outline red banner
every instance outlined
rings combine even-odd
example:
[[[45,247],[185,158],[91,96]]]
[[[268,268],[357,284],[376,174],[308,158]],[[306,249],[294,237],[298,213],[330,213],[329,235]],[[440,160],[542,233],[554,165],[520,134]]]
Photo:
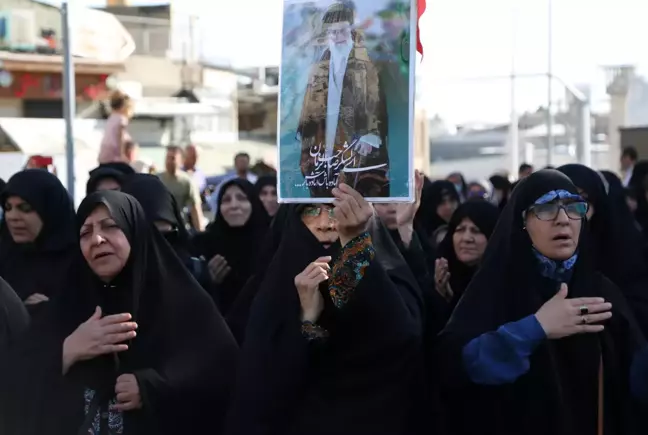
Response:
[[[426,9],[426,0],[417,0],[417,50],[423,57],[423,48],[422,43],[420,37],[420,19]]]

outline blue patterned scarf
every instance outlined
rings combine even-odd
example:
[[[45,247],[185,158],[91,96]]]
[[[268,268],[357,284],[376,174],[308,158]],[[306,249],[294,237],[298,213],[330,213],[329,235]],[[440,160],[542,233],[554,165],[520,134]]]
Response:
[[[569,282],[573,271],[573,269],[578,257],[577,251],[573,256],[566,260],[562,261],[556,261],[548,258],[533,248],[533,253],[538,261],[539,270],[541,275],[557,282],[564,283]]]

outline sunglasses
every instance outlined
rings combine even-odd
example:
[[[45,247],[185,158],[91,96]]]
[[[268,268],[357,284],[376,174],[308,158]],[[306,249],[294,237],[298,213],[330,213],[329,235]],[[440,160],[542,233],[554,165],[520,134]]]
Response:
[[[586,215],[589,208],[589,203],[582,201],[577,201],[565,204],[552,202],[553,203],[540,204],[534,205],[529,208],[528,211],[533,213],[539,220],[546,221],[551,221],[556,219],[561,209],[564,210],[569,219],[574,220],[582,220]]]

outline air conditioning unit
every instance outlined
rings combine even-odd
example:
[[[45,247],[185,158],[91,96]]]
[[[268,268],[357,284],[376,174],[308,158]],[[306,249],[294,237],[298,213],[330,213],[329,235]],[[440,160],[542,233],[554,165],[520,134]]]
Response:
[[[31,52],[35,51],[38,41],[38,33],[37,29],[35,11],[27,9],[13,9],[15,10],[0,11],[0,48],[13,51],[22,51]]]

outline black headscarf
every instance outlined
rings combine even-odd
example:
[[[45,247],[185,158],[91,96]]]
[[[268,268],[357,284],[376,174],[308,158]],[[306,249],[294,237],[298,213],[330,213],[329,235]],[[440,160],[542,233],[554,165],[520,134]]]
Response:
[[[255,191],[257,196],[260,197],[263,188],[268,186],[273,187],[276,189],[277,185],[277,177],[273,175],[265,175],[258,178],[258,179],[254,185]]]
[[[123,184],[126,177],[123,173],[115,169],[107,167],[99,167],[90,172],[90,177],[87,182],[86,187],[86,195],[89,195],[97,191],[98,185],[103,181],[107,179],[111,179],[121,186]]]
[[[206,232],[197,236],[194,240],[195,247],[197,254],[203,256],[208,260],[217,255],[223,256],[232,270],[221,284],[214,290],[213,295],[222,313],[226,314],[239,293],[254,270],[256,257],[256,247],[263,239],[267,231],[270,219],[252,185],[249,181],[239,178],[235,178],[224,183],[220,189],[217,201],[218,211],[213,223],[208,227]],[[222,215],[221,204],[224,196],[230,186],[238,186],[244,193],[251,204],[251,213],[247,222],[242,227],[230,227]]]
[[[429,238],[431,237],[438,227],[448,224],[445,220],[438,215],[436,210],[446,197],[449,197],[460,203],[460,197],[454,185],[450,181],[444,180],[439,180],[432,182],[427,178],[425,178],[422,193],[420,207],[416,215],[416,219]]]
[[[648,161],[642,160],[635,165],[633,169],[632,176],[629,182],[628,187],[633,191],[636,196],[637,204],[637,208],[635,212],[635,219],[641,226],[643,230],[644,238],[648,239],[648,200],[646,197],[647,190],[645,184],[648,179]]]
[[[468,196],[468,184],[465,179],[464,175],[460,172],[453,172],[446,177],[446,181],[447,180],[451,177],[459,177],[460,181],[460,185],[456,186],[453,183],[453,185],[457,191],[461,199],[461,200],[465,200]]]
[[[158,177],[154,175],[146,174],[135,174],[129,178],[127,182],[123,186],[121,191],[134,197],[141,205],[150,223],[158,221],[166,222],[173,227],[172,232],[164,235],[167,240],[175,250],[188,254],[189,246],[189,233],[186,228],[179,208],[174,197]]]
[[[569,297],[602,297],[612,303],[614,315],[605,325],[605,331],[598,334],[576,335],[558,340],[544,340],[530,358],[530,370],[513,383],[494,387],[482,387],[471,383],[464,369],[462,354],[464,346],[470,341],[507,323],[519,320],[533,314],[558,291],[560,283],[543,277],[532,250],[531,240],[524,227],[523,214],[536,200],[550,191],[563,190],[576,194],[578,190],[565,175],[555,170],[541,170],[520,181],[502,214],[488,245],[482,264],[458,304],[446,328],[441,334],[438,349],[441,381],[455,388],[463,386],[464,410],[470,419],[452,424],[463,428],[456,433],[478,433],[504,435],[523,434],[596,434],[599,361],[602,355],[605,383],[605,434],[634,434],[634,426],[626,416],[631,409],[629,386],[629,368],[636,349],[643,347],[643,338],[625,301],[617,287],[592,269],[586,246],[587,232],[583,224],[580,234],[578,256],[569,283]]]
[[[626,210],[629,211],[625,197],[625,189],[620,178],[616,174],[612,172],[607,170],[599,171],[604,177],[607,183],[608,189],[608,195],[612,203],[614,208],[617,208],[621,210],[625,213]],[[634,217],[631,218],[634,220]]]
[[[99,165],[95,170],[100,169],[110,169],[115,170],[121,173],[125,176],[128,176],[136,174],[135,170],[130,164],[123,162],[112,162],[108,163],[104,163]],[[92,173],[94,170],[90,172]]]
[[[128,433],[201,433],[208,431],[218,433],[229,395],[229,387],[235,370],[237,347],[223,319],[207,294],[189,273],[163,237],[147,219],[141,206],[132,196],[116,191],[102,191],[88,196],[79,207],[77,223],[80,228],[89,215],[99,206],[105,206],[130,243],[131,251],[127,264],[119,275],[109,284],[101,283],[86,265],[80,273],[79,285],[66,294],[59,311],[68,326],[65,336],[92,315],[96,306],[101,306],[105,314],[129,312],[138,324],[138,336],[129,343],[129,350],[120,354],[103,356],[73,366],[67,376],[80,386],[94,388],[98,396],[113,397],[115,380],[121,373],[135,373],[143,402],[143,410],[125,413],[125,427]]]
[[[120,191],[134,196],[142,206],[150,223],[159,221],[167,223],[173,228],[169,231],[162,232],[163,236],[174,249],[176,253],[192,274],[206,290],[210,285],[210,279],[205,261],[191,256],[191,245],[190,236],[185,226],[182,215],[174,197],[158,177],[150,174],[137,174],[130,176]]]
[[[460,205],[454,213],[448,225],[448,233],[439,247],[438,252],[438,257],[444,257],[448,262],[448,266],[450,274],[450,284],[454,294],[453,306],[456,303],[468,285],[478,267],[479,266],[469,266],[459,261],[454,250],[453,235],[457,228],[466,217],[473,222],[487,239],[491,236],[497,222],[499,214],[498,208],[494,205],[483,200],[476,200],[470,200]]]
[[[25,391],[38,394],[38,381],[32,389],[27,382],[35,377],[35,373],[25,368],[23,362],[16,353],[20,345],[26,340],[25,335],[29,329],[30,321],[30,316],[21,300],[10,286],[0,277],[0,386],[0,433],[7,434],[15,434],[30,433],[23,430],[26,425],[22,420],[31,413],[25,410],[31,405],[31,401],[26,397]]]
[[[497,205],[500,210],[503,210],[506,205],[509,196],[513,187],[511,183],[508,178],[502,175],[496,174],[488,178],[493,187],[493,190],[498,190],[502,192],[503,196],[499,200]]]
[[[245,338],[245,333],[252,304],[262,284],[269,266],[281,242],[283,235],[285,229],[290,226],[291,217],[304,207],[303,205],[291,204],[281,204],[260,246],[259,252],[256,258],[256,265],[254,272],[236,298],[229,311],[226,318],[228,324],[234,336],[239,344],[242,344]]]
[[[348,305],[342,310],[333,307],[326,284],[321,287],[326,307],[318,322],[332,334],[322,349],[312,348],[301,335],[300,305],[293,279],[310,263],[321,256],[330,255],[336,258],[339,244],[326,249],[301,221],[299,207],[291,207],[280,243],[253,304],[249,320],[229,427],[229,434],[321,434],[344,430],[356,433],[407,433],[407,416],[411,409],[414,396],[410,388],[417,374],[416,370],[420,354],[421,314],[421,296],[414,279],[386,230],[377,221],[371,232],[377,254]]]
[[[608,196],[614,210],[622,224],[623,225],[630,225],[636,228],[639,231],[634,233],[641,236],[641,227],[636,220],[634,215],[630,209],[627,202],[627,196],[629,192],[635,198],[634,190],[624,187],[620,178],[614,173],[610,171],[601,171],[607,182],[608,186]],[[648,247],[646,243],[643,243],[645,251],[647,246]]]
[[[6,185],[6,183],[1,177],[0,179],[0,194],[4,189]]]
[[[264,187],[268,186],[275,187],[277,186],[277,177],[272,175],[266,175],[258,178],[255,184],[254,185],[256,193],[257,191],[257,196],[260,195],[260,194]]]
[[[72,201],[67,191],[57,177],[46,171],[35,169],[30,169],[19,172],[11,177],[0,197],[3,207],[8,197],[17,196],[30,205],[40,218],[43,224],[41,231],[33,243],[25,244],[16,244],[8,230],[5,217],[0,226],[0,274],[23,300],[35,293],[43,294],[51,298],[65,288],[69,276],[72,272],[71,267],[74,261],[78,259],[78,237],[76,231],[74,209]]]
[[[29,315],[23,303],[6,281],[0,278],[0,360],[4,357],[6,352],[11,345],[21,338],[28,328],[30,320]]]
[[[607,193],[608,186],[601,174],[583,165],[577,164],[567,164],[557,169],[569,177],[574,184],[585,192],[589,203],[594,207],[594,214],[587,224],[589,231],[587,239],[596,269],[616,284],[630,301],[644,332],[648,334],[648,278],[641,234],[632,223],[622,219],[623,208],[617,209]]]

